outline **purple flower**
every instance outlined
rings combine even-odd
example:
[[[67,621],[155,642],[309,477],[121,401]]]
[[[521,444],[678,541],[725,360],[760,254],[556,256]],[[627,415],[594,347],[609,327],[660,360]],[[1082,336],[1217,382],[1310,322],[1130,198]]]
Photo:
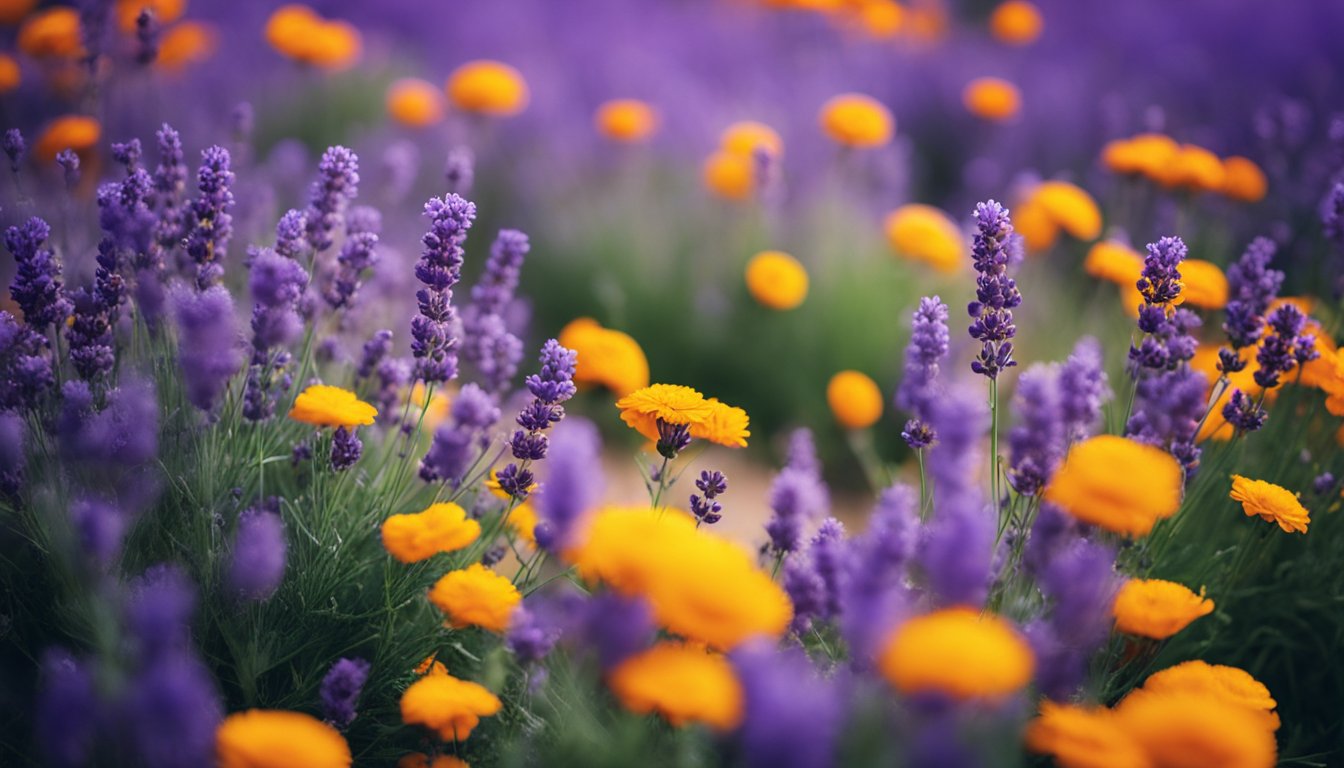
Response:
[[[343,146],[332,146],[325,151],[318,165],[318,179],[310,186],[306,226],[307,241],[319,254],[333,245],[333,234],[341,225],[347,207],[357,195],[360,178],[358,172],[358,158],[354,152]]]
[[[1277,249],[1274,242],[1263,236],[1252,241],[1240,259],[1228,267],[1227,274],[1229,297],[1225,310],[1225,319],[1222,326],[1227,335],[1231,349],[1235,351],[1256,344],[1263,331],[1263,316],[1277,294],[1284,279],[1284,272],[1267,268]],[[1231,365],[1224,365],[1225,372],[1236,372],[1245,366],[1238,355]]]
[[[511,615],[508,629],[505,635],[505,645],[514,655],[520,664],[527,665],[541,661],[552,649],[559,640],[561,633],[560,623],[544,603],[539,605],[537,597],[528,600]]]
[[[1204,373],[1184,367],[1142,378],[1137,382],[1134,411],[1126,425],[1126,435],[1147,444],[1165,448],[1181,461],[1188,477],[1193,476],[1199,465],[1200,449],[1195,444],[1195,438],[1207,407],[1206,391],[1208,383]]]
[[[209,764],[214,757],[215,731],[222,719],[222,705],[209,672],[192,654],[178,652],[155,660],[133,677],[129,684],[122,713],[129,738],[138,759],[135,764],[151,768],[188,768]]]
[[[26,143],[21,131],[15,127],[6,130],[3,138],[0,142],[0,146],[8,158],[12,174],[18,174],[21,164],[26,154]]]
[[[362,443],[358,437],[355,430],[343,426],[337,428],[334,433],[331,454],[331,465],[333,470],[339,472],[347,469],[357,463],[362,454]]]
[[[625,659],[647,648],[654,637],[656,629],[651,608],[642,598],[628,597],[604,591],[587,600],[580,616],[578,638],[581,642],[578,647],[593,650],[603,670],[609,670]]]
[[[53,251],[44,246],[50,235],[50,228],[42,218],[33,217],[21,226],[10,226],[5,233],[5,245],[16,261],[16,273],[10,284],[10,295],[23,312],[25,323],[43,334],[49,326],[61,326],[70,311],[70,305],[62,295],[61,266]]]
[[[470,383],[463,386],[450,406],[449,418],[436,430],[430,446],[420,464],[419,475],[426,482],[444,481],[456,487],[472,461],[484,448],[484,433],[500,418],[500,412],[492,397],[475,384]]]
[[[571,398],[577,391],[573,379],[577,357],[577,353],[564,347],[555,339],[550,339],[543,346],[540,356],[540,372],[527,377],[526,385],[535,398],[517,415],[516,422],[522,429],[514,431],[509,443],[512,455],[517,461],[528,462],[544,459],[547,454],[548,440],[544,432],[564,417],[564,407],[560,404]],[[524,466],[510,464],[498,474],[502,487],[506,472],[514,488],[509,494],[522,499],[515,491],[520,491],[525,495],[530,482],[520,479],[524,477],[530,478],[531,474]]]
[[[306,232],[308,219],[304,212],[290,208],[281,218],[276,227],[276,242],[274,250],[283,257],[294,260],[299,260],[309,248]]]
[[[975,213],[977,229],[973,242],[974,267],[978,273],[976,299],[967,306],[972,321],[969,330],[971,336],[982,343],[981,353],[971,366],[974,372],[995,380],[1000,370],[1017,364],[1012,358],[1013,345],[1011,341],[1016,332],[1011,310],[1020,304],[1021,296],[1013,279],[1006,274],[1010,259],[1010,242],[1013,237],[1013,228],[1008,210],[993,200],[978,204]]]
[[[198,290],[203,290],[217,282],[223,274],[222,264],[232,232],[232,211],[234,204],[232,189],[234,175],[230,168],[230,156],[228,150],[217,145],[203,151],[197,177],[198,195],[188,208],[189,222],[184,246],[187,254],[196,265],[196,283]]]
[[[1112,396],[1106,373],[1103,369],[1100,344],[1093,337],[1083,337],[1076,344],[1072,353],[1060,368],[1058,378],[1059,399],[1066,440],[1070,443],[1090,436],[1100,419],[1102,407]]]
[[[0,410],[0,496],[16,497],[22,486],[26,461],[23,419],[17,414]]]
[[[65,149],[58,152],[56,159],[63,172],[63,177],[67,191],[73,192],[81,180],[81,162],[77,153],[70,149]]]
[[[870,518],[868,530],[848,547],[849,557],[844,559],[842,549],[836,553],[842,567],[835,589],[838,595],[841,626],[855,665],[865,669],[874,658],[885,635],[896,624],[906,608],[909,597],[906,585],[907,563],[915,551],[919,529],[919,519],[916,513],[918,495],[905,485],[895,485],[882,492]],[[812,554],[821,574],[820,560],[815,549]]]
[[[111,152],[113,160],[124,167],[128,175],[138,169],[143,153],[142,145],[138,138],[133,138],[126,143],[114,142],[111,146]]]
[[[538,545],[549,552],[559,552],[572,545],[576,529],[584,516],[602,496],[605,482],[601,467],[601,437],[595,425],[584,419],[570,419],[557,427],[553,436],[551,457],[544,482],[538,490],[534,505],[538,519],[535,534]]]
[[[786,562],[783,585],[794,606],[793,630],[800,633],[809,630],[813,621],[834,619],[839,615],[841,594],[846,581],[851,549],[842,524],[834,518],[827,518],[822,523],[806,550]]]
[[[80,378],[92,381],[100,378],[111,372],[115,364],[114,343],[107,306],[98,293],[88,288],[80,288],[69,295],[69,301],[73,309],[73,320],[64,328],[71,362]]]
[[[47,763],[55,768],[81,768],[89,764],[95,749],[100,715],[93,675],[88,666],[61,649],[49,649],[43,655],[41,666],[41,681],[33,713],[36,743]]]
[[[47,337],[27,325],[18,323],[9,312],[0,311],[0,411],[34,407],[38,399],[55,383]]]
[[[94,412],[93,397],[87,382],[77,380],[67,381],[61,390],[64,400],[61,413],[57,420],[56,431],[62,453],[67,459],[84,462],[91,468],[120,473],[126,468],[134,468],[152,460],[157,456],[158,406],[152,385],[140,379],[129,379],[107,393],[103,410]]]
[[[127,601],[124,608],[126,624],[135,642],[137,658],[146,664],[156,659],[185,652],[190,644],[190,621],[196,605],[196,592],[191,582],[176,565],[160,564],[151,567],[129,584]]]
[[[1178,265],[1187,258],[1188,249],[1180,237],[1164,237],[1147,246],[1147,254],[1141,276],[1135,284],[1148,305],[1169,305],[1182,291],[1181,275]]]
[[[812,432],[806,428],[797,428],[790,435],[786,456],[786,465],[808,473],[820,479],[822,475],[822,466],[817,454]]]
[[[1335,182],[1322,204],[1322,222],[1326,236],[1333,242],[1337,252],[1344,253],[1344,182]],[[1336,278],[1333,290],[1336,297],[1344,292],[1344,273]],[[1338,267],[1340,262],[1337,257],[1333,262],[1337,275],[1339,272]]]
[[[1314,334],[1304,333],[1306,318],[1294,304],[1286,303],[1277,308],[1269,315],[1268,322],[1270,331],[1261,341],[1256,357],[1259,367],[1253,375],[1255,382],[1266,390],[1280,384],[1280,377],[1290,371],[1297,364],[1311,361],[1317,357]]]
[[[376,248],[379,241],[378,235],[368,231],[356,231],[348,234],[345,242],[337,258],[339,268],[325,294],[328,304],[334,308],[346,307],[353,303],[359,288],[363,274],[377,263],[378,259]]]
[[[734,651],[730,658],[742,687],[744,699],[744,717],[739,733],[745,765],[749,768],[826,768],[836,764],[836,744],[843,722],[842,698],[834,680],[820,676],[803,652],[798,648],[780,649],[768,643],[750,643]]]
[[[1334,489],[1337,483],[1336,477],[1330,472],[1326,471],[1314,478],[1313,483],[1313,489],[1315,494],[1319,496],[1326,496]]]
[[[1243,433],[1255,431],[1262,427],[1267,417],[1266,413],[1255,400],[1240,389],[1234,389],[1230,398],[1222,410],[1222,415],[1225,421],[1233,427],[1236,432]]]
[[[695,485],[702,495],[692,494],[689,499],[691,511],[697,519],[707,524],[715,524],[721,519],[722,507],[715,499],[727,491],[727,483],[726,478],[720,471],[702,471],[700,478],[696,480]]]
[[[528,237],[518,230],[501,230],[492,246],[483,274],[471,292],[471,301],[462,313],[463,339],[462,356],[476,368],[488,390],[494,392],[503,390],[516,373],[522,356],[522,342],[507,330],[503,313],[514,297],[524,259],[529,249]]]
[[[895,406],[917,417],[923,417],[930,399],[936,396],[935,385],[941,363],[948,354],[950,337],[947,325],[948,309],[938,296],[922,297],[912,319],[912,334],[905,351],[905,368],[903,378],[895,396]]]
[[[1009,431],[1008,442],[1010,451],[1009,480],[1018,494],[1033,495],[1040,493],[1062,459],[1068,442],[1063,416],[1059,367],[1036,364],[1023,373],[1019,379],[1015,396],[1015,408],[1019,422]]]
[[[343,729],[349,726],[355,719],[358,700],[369,675],[370,664],[362,659],[341,658],[332,665],[322,680],[319,691],[325,719],[338,728]]]
[[[432,198],[425,204],[424,215],[432,221],[430,229],[422,238],[424,248],[415,268],[416,278],[427,286],[417,292],[419,313],[412,321],[412,352],[416,360],[416,378],[429,382],[445,382],[455,377],[457,370],[456,348],[459,340],[452,333],[458,318],[452,304],[452,286],[459,282],[463,256],[462,246],[476,214],[475,205],[456,195],[450,194],[445,198]]]
[[[184,226],[185,206],[183,198],[187,181],[188,173],[179,133],[165,122],[156,134],[159,157],[159,162],[153,175],[153,206],[159,215],[154,237],[163,249],[171,249],[181,241],[185,234]]]
[[[393,334],[391,330],[384,329],[376,332],[363,344],[358,368],[356,374],[356,380],[362,380],[373,376],[378,366],[391,352],[393,340]]]
[[[936,491],[934,513],[918,553],[919,563],[931,590],[945,604],[979,605],[983,603],[989,586],[995,527],[994,515],[986,506],[976,475],[982,456],[980,443],[988,428],[987,408],[981,399],[968,389],[957,389],[933,404],[931,418],[940,440],[928,460],[929,473]]]
[[[905,423],[900,436],[912,450],[920,450],[934,444],[937,439],[933,429],[926,423],[917,419],[910,419]]]
[[[449,150],[445,165],[444,175],[447,191],[451,194],[464,196],[470,194],[474,177],[474,157],[470,148],[463,146],[458,146]]]
[[[232,296],[221,286],[211,286],[198,293],[179,291],[174,295],[174,308],[179,334],[179,360],[187,399],[198,408],[207,411],[212,409],[232,376],[242,367],[243,359],[238,343],[239,338]]]
[[[136,46],[135,61],[142,66],[152,64],[158,56],[159,49],[161,25],[157,23],[154,12],[150,6],[141,8],[135,19],[135,30]]]
[[[105,568],[113,562],[119,553],[126,526],[126,521],[121,511],[114,506],[98,499],[86,498],[73,503],[70,510],[71,522],[82,551],[93,559],[100,567]]]
[[[811,520],[827,515],[829,510],[829,494],[820,474],[820,467],[810,433],[805,430],[796,430],[791,438],[786,465],[772,482],[769,493],[769,503],[773,513],[765,527],[771,541],[771,550],[782,555],[796,550],[801,543],[804,527]]]
[[[248,601],[265,601],[273,595],[284,578],[287,544],[282,520],[276,512],[265,508],[253,508],[239,516],[227,580],[232,591]]]

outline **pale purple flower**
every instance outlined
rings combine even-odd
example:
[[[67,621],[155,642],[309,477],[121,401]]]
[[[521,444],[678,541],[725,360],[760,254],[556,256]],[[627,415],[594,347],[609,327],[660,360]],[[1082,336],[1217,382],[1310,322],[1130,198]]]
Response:
[[[837,764],[836,747],[843,723],[842,697],[835,680],[821,676],[803,652],[796,648],[781,649],[771,644],[756,641],[737,649],[729,656],[743,690],[744,716],[738,733],[745,765],[749,768],[826,768]]]
[[[325,719],[338,728],[343,729],[349,726],[356,718],[358,701],[369,675],[370,663],[362,659],[341,658],[332,665],[322,680],[319,691]]]
[[[987,597],[996,529],[995,515],[985,502],[976,474],[983,457],[980,444],[989,427],[987,409],[980,397],[968,389],[956,389],[932,405],[931,420],[939,435],[939,443],[931,452],[928,465],[935,492],[933,514],[918,552],[918,561],[932,592],[945,604],[981,605]]]
[[[125,697],[123,715],[127,734],[137,758],[136,765],[148,768],[192,768],[210,763],[215,754],[215,732],[223,716],[223,708],[210,673],[194,655],[180,652],[152,661],[131,679]]]
[[[179,339],[179,362],[188,401],[202,410],[209,411],[215,406],[232,376],[239,371],[243,363],[232,296],[221,286],[211,286],[198,293],[179,291],[174,295],[174,309]]]
[[[909,595],[906,585],[907,565],[915,551],[919,531],[918,494],[908,487],[897,484],[883,491],[870,517],[868,530],[848,547],[849,557],[837,581],[841,627],[851,650],[850,657],[858,667],[865,668],[872,662],[886,633],[895,626],[908,607]]]
[[[54,378],[48,340],[43,334],[25,324],[21,324],[8,312],[0,311],[0,411],[21,409],[35,406],[44,393],[54,385]]]
[[[264,507],[249,509],[239,516],[227,577],[230,589],[245,600],[265,601],[273,595],[284,578],[287,546],[283,521],[276,512]]]
[[[1060,405],[1067,442],[1078,441],[1092,434],[1101,416],[1102,408],[1112,396],[1107,375],[1104,371],[1100,344],[1093,337],[1083,337],[1077,342],[1071,355],[1060,367],[1058,381]]]
[[[595,425],[584,419],[569,419],[558,426],[553,435],[551,457],[546,465],[547,473],[536,495],[534,505],[538,520],[534,534],[539,547],[551,552],[559,552],[575,543],[574,537],[583,518],[601,498],[605,483],[601,462],[601,437]]]
[[[1014,400],[1017,422],[1009,432],[1008,439],[1010,457],[1008,480],[1019,494],[1034,495],[1042,491],[1046,483],[1063,457],[1068,441],[1064,419],[1059,367],[1036,364],[1027,369],[1019,378]]]
[[[325,151],[318,165],[318,178],[310,187],[308,208],[306,214],[306,234],[308,243],[320,254],[334,245],[333,235],[342,225],[346,210],[358,193],[358,158],[354,152],[343,146],[332,146]]]
[[[123,537],[126,531],[127,522],[121,510],[105,501],[93,498],[85,498],[74,502],[70,509],[70,518],[73,529],[82,551],[102,567],[110,565],[119,554]]]
[[[472,461],[485,447],[484,432],[499,420],[500,412],[492,397],[477,385],[469,383],[463,386],[450,406],[449,418],[437,428],[429,448],[420,464],[419,475],[426,482],[443,481],[455,486],[464,479],[463,475]]]
[[[46,246],[50,233],[50,227],[42,218],[33,217],[21,225],[8,227],[4,235],[5,245],[15,260],[16,270],[10,285],[10,296],[23,312],[24,322],[43,334],[50,326],[61,326],[72,308],[62,293],[61,265],[52,249]]]
[[[26,143],[19,128],[11,128],[6,130],[3,138],[0,142],[0,146],[8,158],[12,174],[18,174],[21,164],[27,153]]]
[[[43,655],[41,665],[41,680],[33,711],[34,739],[47,764],[55,768],[82,768],[88,765],[95,752],[101,714],[92,669],[62,649],[49,649]]]
[[[445,165],[444,176],[447,191],[452,194],[465,196],[470,194],[473,185],[474,175],[474,156],[470,148],[463,146],[458,146],[449,150]]]
[[[936,296],[922,298],[912,317],[912,334],[905,351],[905,363],[904,374],[894,400],[896,406],[919,418],[924,418],[929,400],[936,396],[936,383],[941,364],[948,354],[950,338],[947,322],[949,308]]]
[[[127,600],[124,609],[126,625],[134,641],[134,647],[137,657],[144,664],[156,659],[187,652],[190,645],[190,621],[196,605],[196,588],[179,567],[169,564],[159,564],[151,567],[129,584]]]
[[[462,313],[463,340],[462,355],[479,373],[487,390],[501,392],[516,374],[522,355],[522,342],[506,328],[504,312],[514,297],[524,259],[530,247],[527,236],[518,230],[501,230],[493,244],[482,275],[471,291],[471,300]]]
[[[114,340],[107,306],[97,291],[82,287],[67,295],[72,311],[72,321],[63,328],[68,347],[70,360],[80,378],[91,381],[99,379],[110,373],[115,364]]]

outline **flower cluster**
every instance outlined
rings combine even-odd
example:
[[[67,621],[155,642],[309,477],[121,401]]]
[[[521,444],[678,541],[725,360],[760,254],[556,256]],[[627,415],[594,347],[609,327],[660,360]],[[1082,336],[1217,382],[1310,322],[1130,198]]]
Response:
[[[1016,333],[1012,310],[1021,304],[1021,296],[1013,279],[1007,275],[1013,236],[1013,227],[1008,210],[994,200],[977,204],[975,215],[977,231],[973,248],[974,265],[977,272],[976,299],[967,306],[972,322],[969,329],[971,337],[982,343],[979,355],[971,364],[972,371],[993,380],[1004,369],[1015,365],[1012,339]]]

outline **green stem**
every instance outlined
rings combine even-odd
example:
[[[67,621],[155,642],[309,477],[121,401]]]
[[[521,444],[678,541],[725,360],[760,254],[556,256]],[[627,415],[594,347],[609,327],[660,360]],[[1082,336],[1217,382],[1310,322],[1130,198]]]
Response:
[[[670,461],[670,457],[664,456],[658,473],[658,486],[652,497],[652,506],[656,509],[660,508],[661,499],[669,484],[667,482],[667,472]]]
[[[998,432],[999,420],[998,397],[998,386],[997,377],[990,379],[990,388],[989,403],[991,414],[991,430],[990,483],[992,502],[996,516],[1001,518],[1000,500],[998,478]],[[1002,521],[1000,522],[1000,531],[1003,527]]]

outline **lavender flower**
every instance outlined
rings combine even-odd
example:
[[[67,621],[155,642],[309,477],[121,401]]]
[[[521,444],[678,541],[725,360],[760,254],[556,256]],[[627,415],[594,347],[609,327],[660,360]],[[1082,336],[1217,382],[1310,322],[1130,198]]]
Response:
[[[1188,249],[1179,237],[1165,237],[1147,246],[1147,255],[1141,274],[1136,286],[1148,305],[1169,305],[1181,293],[1182,287],[1179,265],[1187,257]]]
[[[9,312],[0,311],[0,411],[33,407],[41,396],[55,383],[47,338],[29,326],[18,323]]]
[[[55,768],[80,768],[89,764],[95,750],[100,713],[93,674],[86,664],[77,660],[64,650],[51,648],[43,654],[41,665],[41,682],[33,714],[37,746],[49,765]]]
[[[1278,292],[1284,278],[1284,272],[1267,268],[1277,248],[1269,238],[1260,237],[1253,240],[1239,260],[1228,267],[1229,300],[1225,309],[1225,319],[1222,326],[1228,338],[1230,350],[1227,354],[1220,353],[1220,368],[1225,374],[1243,370],[1245,362],[1238,353],[1243,348],[1254,345],[1262,335],[1264,323],[1263,316]]]
[[[152,7],[147,6],[140,9],[135,20],[135,26],[136,48],[135,59],[137,63],[143,66],[153,63],[159,54],[159,39],[161,27],[157,22]]]
[[[1017,364],[1012,358],[1013,345],[1011,341],[1016,332],[1011,310],[1020,304],[1021,296],[1013,279],[1006,274],[1010,259],[1009,246],[1014,233],[1008,210],[992,199],[976,206],[977,233],[973,242],[974,265],[977,272],[977,298],[967,306],[971,319],[970,335],[982,343],[981,353],[971,366],[974,372],[995,380],[1000,370]]]
[[[511,615],[508,629],[505,635],[505,644],[521,665],[529,665],[541,661],[552,649],[560,638],[561,629],[554,617],[550,615],[543,605],[539,607],[537,598],[530,598]]]
[[[16,273],[10,284],[10,295],[22,311],[25,323],[43,334],[48,327],[61,325],[70,312],[70,305],[62,295],[61,266],[52,249],[44,247],[50,235],[50,228],[42,218],[34,217],[21,226],[10,226],[5,233],[5,245],[16,261]]]
[[[187,399],[200,410],[211,411],[229,380],[241,367],[243,359],[238,346],[238,333],[232,297],[222,286],[211,286],[198,293],[178,291],[174,297],[174,307],[179,333],[179,357]]]
[[[138,759],[136,764],[150,768],[187,768],[208,764],[213,759],[215,748],[215,731],[223,717],[222,705],[209,672],[198,659],[186,653],[177,653],[152,662],[132,679],[126,694],[125,717],[129,738]]]
[[[1233,427],[1236,432],[1243,433],[1255,431],[1261,428],[1267,418],[1267,414],[1253,398],[1239,389],[1234,389],[1230,398],[1222,410],[1222,415],[1225,421]]]
[[[0,410],[0,496],[13,498],[17,496],[22,486],[26,467],[26,460],[24,432],[24,421],[16,414]],[[0,369],[0,376],[4,375]]]
[[[124,469],[138,467],[156,458],[158,450],[158,406],[153,387],[148,382],[133,378],[124,378],[120,386],[107,392],[103,409],[95,412],[93,408],[93,395],[87,383],[79,380],[67,381],[62,390],[64,402],[56,423],[56,433],[62,453],[69,460],[83,462],[92,468],[124,475]]]
[[[749,768],[826,768],[835,764],[836,743],[841,730],[843,713],[840,692],[833,680],[819,676],[805,654],[797,648],[781,649],[766,643],[751,643],[733,651],[731,660],[743,690],[745,715],[739,732],[745,764]]]
[[[513,487],[509,494],[521,499],[530,486],[531,473],[526,468],[526,463],[544,458],[547,454],[548,440],[544,432],[564,417],[563,403],[576,394],[576,386],[573,381],[578,353],[563,347],[556,339],[550,339],[543,346],[540,356],[541,367],[539,373],[528,376],[525,383],[534,398],[517,416],[516,423],[522,428],[515,431],[509,443],[513,457],[524,465],[509,464],[498,474],[502,487],[505,482],[506,473]]]
[[[344,729],[353,722],[357,714],[356,708],[360,695],[369,675],[370,664],[362,659],[341,658],[332,665],[322,680],[319,691],[325,719],[337,728]]]
[[[362,444],[357,435],[355,430],[343,426],[337,428],[334,433],[331,454],[331,465],[333,470],[338,472],[348,469],[357,463],[362,454]]]
[[[196,592],[190,580],[176,565],[159,564],[149,568],[129,585],[127,601],[124,608],[125,621],[133,639],[137,658],[143,663],[149,663],[157,659],[184,654],[190,647],[190,621],[196,605]]]
[[[1019,379],[1015,397],[1015,408],[1019,421],[1010,431],[1008,438],[1010,452],[1009,481],[1020,494],[1035,495],[1041,491],[1063,457],[1068,441],[1063,415],[1059,367],[1037,364],[1029,368]]]
[[[189,222],[184,247],[187,254],[196,266],[196,283],[198,290],[204,290],[218,281],[223,273],[222,263],[232,234],[232,211],[234,204],[232,189],[234,175],[230,168],[230,156],[228,150],[217,145],[204,150],[197,177],[198,195],[188,208]]]
[[[909,597],[906,585],[907,563],[915,551],[920,522],[916,513],[918,495],[905,485],[895,485],[882,492],[870,518],[868,531],[849,547],[850,557],[840,559],[836,591],[838,596],[841,626],[855,664],[862,668],[870,664],[887,632],[896,625],[907,606]],[[821,574],[820,561],[815,550],[812,555]]]
[[[895,396],[895,406],[919,418],[924,417],[928,402],[936,396],[935,385],[941,363],[948,353],[950,337],[947,325],[948,309],[938,296],[921,298],[912,318],[912,334],[905,351],[905,372]]]
[[[280,219],[276,227],[276,243],[274,249],[279,255],[292,260],[299,260],[309,247],[306,233],[308,221],[306,214],[299,210],[289,209]]]
[[[989,428],[985,404],[971,390],[955,390],[934,404],[930,418],[941,439],[929,459],[930,476],[937,491],[937,507],[918,552],[919,563],[933,593],[947,604],[981,605],[987,596],[995,532],[994,516],[987,509],[976,478],[976,470],[981,464],[980,441]]]
[[[483,449],[483,433],[499,419],[500,413],[492,398],[477,385],[469,383],[463,386],[452,403],[448,419],[437,428],[430,447],[420,463],[419,476],[426,482],[444,481],[456,487],[475,455]]]
[[[376,332],[363,344],[359,365],[356,372],[356,380],[362,380],[372,377],[380,364],[392,350],[393,331],[384,329]]]
[[[463,339],[462,355],[480,373],[487,391],[500,392],[516,374],[522,355],[522,342],[507,329],[503,315],[505,309],[513,299],[524,259],[529,249],[528,236],[516,230],[501,230],[493,245],[482,276],[471,292],[471,301],[462,313]]]
[[[937,436],[931,426],[924,422],[917,419],[910,419],[905,423],[900,436],[912,450],[920,450],[934,444]]]
[[[378,259],[376,249],[379,239],[377,234],[367,231],[357,231],[349,233],[337,258],[339,268],[325,294],[325,299],[332,308],[346,307],[352,304],[360,287],[363,274],[377,263]]]
[[[432,222],[430,229],[421,240],[425,247],[416,265],[415,275],[426,287],[417,292],[419,315],[412,320],[412,352],[416,359],[416,378],[429,382],[443,382],[454,378],[457,372],[456,339],[452,333],[457,318],[452,303],[452,286],[459,282],[463,256],[462,244],[475,217],[475,205],[452,193],[445,198],[430,198],[423,212]]]
[[[1134,410],[1126,426],[1126,435],[1147,444],[1166,448],[1183,463],[1188,477],[1197,471],[1201,451],[1195,443],[1195,437],[1206,410],[1206,392],[1208,384],[1205,374],[1186,368],[1178,369],[1143,378],[1137,383]]]
[[[1332,492],[1337,484],[1337,479],[1331,472],[1327,471],[1315,477],[1312,484],[1314,493],[1319,496],[1327,496]]]
[[[318,167],[318,178],[310,188],[306,232],[307,240],[317,252],[321,253],[333,246],[333,234],[341,225],[347,207],[357,195],[360,178],[358,174],[358,158],[354,152],[343,146],[332,146],[325,151]]]
[[[604,479],[601,467],[601,438],[595,424],[583,419],[570,419],[557,426],[552,441],[552,457],[547,466],[547,475],[537,494],[534,505],[538,520],[534,533],[538,546],[550,552],[559,552],[574,544],[574,536],[583,517],[602,496]]]
[[[786,465],[812,475],[820,480],[822,476],[822,466],[817,453],[812,433],[808,428],[797,428],[790,434],[786,457]]]
[[[1322,222],[1326,236],[1333,242],[1336,249],[1339,253],[1344,254],[1344,181],[1334,183],[1322,204]],[[1334,295],[1337,297],[1344,293],[1344,274],[1336,277],[1333,289]],[[1333,262],[1337,274],[1339,274],[1338,266],[1340,262],[1337,257]]]
[[[70,509],[71,523],[82,551],[92,559],[101,568],[105,568],[113,562],[119,553],[126,526],[126,521],[121,511],[112,505],[97,499],[86,498],[75,502]]]
[[[143,153],[142,145],[138,138],[133,138],[126,143],[114,142],[111,146],[111,152],[113,160],[124,167],[128,175],[133,173],[138,169]]]
[[[80,288],[68,296],[73,312],[73,317],[64,334],[69,348],[70,359],[78,375],[85,380],[94,381],[110,373],[115,363],[114,343],[107,307],[98,293],[88,288]]]
[[[464,196],[470,194],[474,178],[474,156],[470,149],[464,146],[458,146],[449,150],[445,165],[444,175],[447,191],[451,194]]]
[[[1320,355],[1315,349],[1315,336],[1305,332],[1306,318],[1298,308],[1291,304],[1283,304],[1272,312],[1268,319],[1270,331],[1262,340],[1256,356],[1259,367],[1253,375],[1255,382],[1267,390],[1280,384],[1280,377],[1293,369],[1296,365],[1314,360]]]
[[[727,482],[725,477],[720,471],[702,471],[700,478],[694,483],[703,496],[692,493],[689,499],[691,511],[697,519],[707,524],[716,524],[721,518],[722,507],[715,499],[727,491]]]
[[[1093,337],[1083,337],[1076,344],[1072,353],[1059,370],[1058,383],[1060,406],[1066,440],[1069,444],[1091,435],[1100,418],[1102,407],[1112,396],[1107,376],[1102,367],[1101,345]]]
[[[773,480],[769,492],[769,504],[773,513],[765,526],[770,539],[770,549],[780,555],[795,551],[801,543],[804,527],[807,522],[825,513],[828,504],[825,491],[815,476],[802,470],[786,466]]]
[[[651,608],[643,599],[604,592],[591,597],[587,602],[580,616],[578,638],[582,643],[580,647],[593,650],[602,668],[608,670],[647,647],[654,637],[656,629]]]
[[[184,199],[188,173],[180,137],[177,131],[165,122],[156,133],[159,158],[153,177],[153,207],[159,215],[155,231],[155,238],[163,249],[170,249],[180,242],[185,235],[184,219],[186,215]]]
[[[18,174],[22,161],[26,155],[27,150],[26,143],[21,131],[16,128],[9,128],[0,142],[0,146],[8,158],[12,174]]]
[[[230,589],[244,599],[252,601],[265,601],[275,593],[284,577],[287,547],[283,523],[279,515],[272,509],[261,507],[251,509],[240,515],[227,577]]]
[[[843,525],[835,518],[826,518],[819,527],[818,531],[801,555],[789,559],[785,566],[783,585],[794,606],[793,630],[799,633],[807,631],[814,621],[834,619],[839,616],[842,592],[847,582],[851,547],[846,539]]]
[[[57,153],[56,160],[62,171],[63,178],[67,191],[72,192],[78,187],[81,177],[81,162],[77,153],[70,149],[64,149]]]
[[[298,262],[280,255],[271,249],[264,248],[252,251],[249,269],[249,288],[255,303],[251,324],[253,335],[253,362],[262,362],[271,348],[287,345],[297,340],[302,331],[302,323],[297,311],[297,304],[309,279],[308,274]]]

